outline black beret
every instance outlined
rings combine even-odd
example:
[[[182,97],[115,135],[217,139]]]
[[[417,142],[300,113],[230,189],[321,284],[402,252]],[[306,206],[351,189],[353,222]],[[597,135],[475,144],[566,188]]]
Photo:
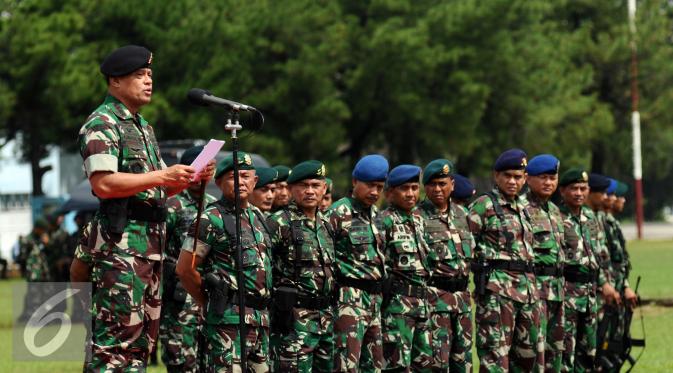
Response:
[[[117,49],[108,55],[102,62],[100,66],[100,70],[103,75],[110,77],[125,76],[141,68],[149,67],[152,62],[152,53],[145,47],[133,45],[128,45]]]
[[[180,158],[179,163],[183,165],[189,165],[194,161],[204,148],[204,146],[194,146],[184,151]]]
[[[591,192],[605,192],[610,185],[610,179],[602,175],[595,173],[591,173],[589,176],[589,187]]]
[[[494,170],[497,172],[509,170],[523,170],[526,168],[527,164],[526,154],[523,150],[514,148],[515,149],[510,149],[502,153],[497,159],[494,165]]]

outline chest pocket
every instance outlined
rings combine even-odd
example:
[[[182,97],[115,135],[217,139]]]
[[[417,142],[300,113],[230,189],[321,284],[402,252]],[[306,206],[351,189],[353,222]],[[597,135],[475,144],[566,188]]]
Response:
[[[409,240],[393,240],[390,244],[394,252],[392,260],[394,261],[394,266],[401,271],[412,270],[415,268],[416,257],[417,253],[414,244]]]
[[[436,221],[430,221],[429,219],[426,229],[426,241],[429,247],[437,256],[438,260],[448,259],[452,258],[456,254],[455,243],[452,239],[447,228]]]
[[[121,168],[124,172],[135,173],[135,174],[144,173],[149,171],[147,154],[145,150],[144,142],[141,134],[135,126],[133,122],[123,122],[122,127],[123,132],[122,139],[123,145],[122,149],[123,155],[123,163]]]
[[[554,244],[554,236],[552,232],[545,227],[534,227],[533,231],[534,243],[534,250],[537,252],[545,253],[549,252]]]
[[[244,232],[241,239],[242,255],[242,266],[244,269],[248,269],[260,266],[261,262],[260,258],[257,251],[257,244],[253,236],[248,232],[247,234]],[[232,255],[237,255],[234,250],[231,250]],[[233,248],[233,244],[231,247]]]
[[[348,234],[352,249],[353,254],[358,260],[367,262],[373,259],[374,254],[370,255],[370,248],[375,244],[375,238],[369,226],[362,224],[352,225],[349,230]]]

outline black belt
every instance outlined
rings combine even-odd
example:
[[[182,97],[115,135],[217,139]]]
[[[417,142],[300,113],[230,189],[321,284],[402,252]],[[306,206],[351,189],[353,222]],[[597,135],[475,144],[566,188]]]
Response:
[[[245,294],[245,306],[250,307],[254,309],[262,311],[267,310],[271,302],[271,297],[265,297],[257,296],[250,294]],[[239,304],[239,299],[238,292],[235,290],[231,296],[231,304],[235,305]]]
[[[574,265],[572,266],[566,266],[564,269],[564,274],[565,280],[569,282],[580,283],[592,283],[598,281],[598,271],[590,271],[589,273],[581,272],[580,270],[582,267],[578,265]]]
[[[344,286],[357,288],[365,291],[371,293],[382,293],[383,283],[381,280],[368,280],[356,279],[348,277],[339,277],[337,281],[340,285]]]
[[[562,266],[554,265],[535,264],[535,276],[549,276],[560,277],[564,275],[564,270]]]
[[[304,295],[298,294],[296,303],[295,307],[308,309],[315,310],[323,310],[328,308],[332,305],[333,301],[333,297],[323,296],[318,296]]]
[[[428,285],[449,292],[459,292],[466,291],[468,286],[468,277],[464,277],[459,277],[452,278],[446,277],[433,277],[429,280]]]
[[[127,217],[128,219],[160,223],[166,221],[167,213],[167,208],[164,206],[154,206],[146,201],[139,200],[139,199],[132,198],[128,200],[127,211]]]
[[[487,260],[488,267],[493,269],[504,270],[515,272],[534,273],[535,269],[535,265],[531,262],[524,261],[520,260]]]
[[[409,284],[407,282],[399,280],[394,280],[392,283],[391,290],[393,293],[409,297],[422,298],[424,299],[427,298],[427,288],[424,286]]]

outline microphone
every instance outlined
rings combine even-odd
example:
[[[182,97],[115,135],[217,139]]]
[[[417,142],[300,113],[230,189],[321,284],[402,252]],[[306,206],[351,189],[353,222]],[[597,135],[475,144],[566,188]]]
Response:
[[[212,105],[223,106],[229,109],[236,111],[258,111],[254,107],[233,101],[221,98],[213,95],[207,90],[202,89],[198,88],[193,88],[189,90],[187,96],[188,100],[193,104],[201,106],[208,106]]]

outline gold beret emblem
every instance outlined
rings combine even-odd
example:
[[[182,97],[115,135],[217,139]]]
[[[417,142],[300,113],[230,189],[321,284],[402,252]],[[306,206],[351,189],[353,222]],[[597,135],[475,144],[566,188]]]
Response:
[[[524,158],[522,158],[522,166],[526,167],[527,165],[527,160],[524,156]]]
[[[252,160],[250,156],[251,155],[245,154],[244,157],[243,161],[246,165],[250,165],[252,164]]]
[[[326,169],[324,165],[320,165],[322,166],[317,170],[317,174],[320,176],[325,176],[326,174]]]
[[[583,181],[588,181],[588,174],[586,172],[582,172],[582,175],[581,176]]]
[[[449,166],[450,165],[446,164],[442,167],[442,174],[444,174],[448,175],[449,171]]]
[[[153,64],[152,63],[153,58],[153,54],[151,52],[149,58],[149,59],[147,63],[149,65]]]

